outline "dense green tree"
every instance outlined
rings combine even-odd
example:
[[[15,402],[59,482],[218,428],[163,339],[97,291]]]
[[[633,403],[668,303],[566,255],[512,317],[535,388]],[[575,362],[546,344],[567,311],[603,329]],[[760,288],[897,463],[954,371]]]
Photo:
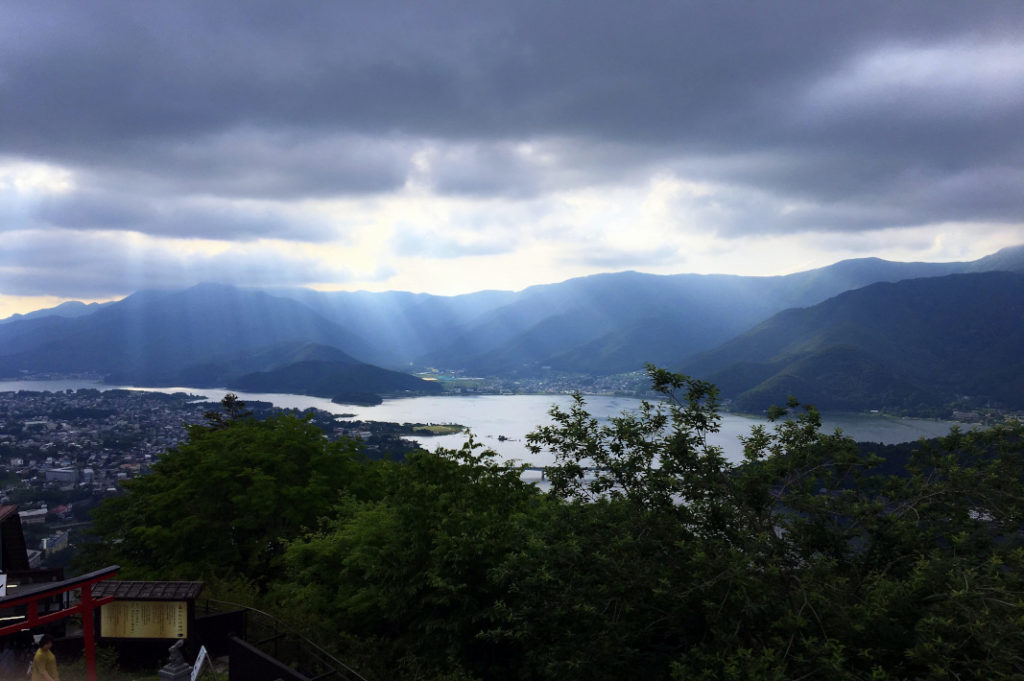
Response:
[[[885,463],[839,432],[824,433],[818,411],[792,402],[744,439],[744,461],[730,464],[709,440],[719,424],[716,388],[705,382],[651,368],[652,383],[664,399],[603,424],[588,414],[582,396],[529,437],[530,445],[554,454],[549,493],[523,482],[519,471],[470,444],[458,451],[412,452],[403,463],[361,461],[353,443],[330,444],[308,421],[284,415],[262,422],[241,418],[190,429],[190,441],[165,455],[150,476],[131,482],[124,496],[105,504],[95,521],[107,554],[141,574],[193,577],[215,574],[253,579],[283,616],[313,632],[330,632],[333,650],[369,678],[446,681],[776,679],[1024,679],[1024,426],[1016,423],[919,444],[906,460]]]
[[[814,408],[777,410],[773,428],[756,428],[746,440],[743,464],[731,467],[705,437],[717,428],[715,390],[707,384],[651,368],[654,387],[668,399],[602,425],[588,415],[579,396],[570,411],[552,410],[553,424],[539,429],[530,440],[556,454],[551,493],[566,499],[577,515],[571,525],[533,542],[539,551],[520,554],[507,571],[519,597],[508,606],[507,621],[522,625],[513,635],[530,638],[532,659],[545,661],[520,678],[615,678],[642,669],[644,678],[959,678],[1007,678],[1024,673],[1021,593],[1024,429],[1018,424],[980,433],[956,433],[932,446],[922,445],[899,477],[877,474],[878,457],[861,454],[853,441],[839,433],[822,433],[819,413]],[[586,532],[582,517],[595,521],[601,530]]]
[[[103,541],[91,545],[85,561],[121,563],[127,574],[152,576],[164,579],[176,577],[233,576],[265,583],[277,574],[284,542],[315,526],[343,495],[359,498],[371,494],[379,476],[363,463],[356,440],[326,441],[322,431],[299,417],[282,414],[263,421],[241,418],[188,428],[188,441],[162,455],[149,475],[126,482],[124,494],[102,504],[93,514],[94,531]]]
[[[220,400],[220,410],[212,410],[205,412],[204,416],[207,421],[207,427],[211,429],[223,428],[232,420],[242,419],[252,416],[251,411],[246,410],[244,402],[240,400],[234,393],[228,393]]]
[[[522,481],[520,467],[496,463],[493,452],[479,451],[471,441],[459,450],[418,451],[408,455],[404,465],[390,468],[385,491],[377,500],[348,501],[322,529],[294,541],[287,550],[289,578],[277,588],[281,602],[291,604],[319,627],[350,634],[345,659],[359,661],[364,674],[376,669],[381,678],[432,678],[442,670],[500,678],[500,669],[509,665],[507,647],[482,635],[494,625],[492,612],[502,595],[499,582],[491,573],[509,553],[526,544],[537,529],[545,499],[534,486]]]

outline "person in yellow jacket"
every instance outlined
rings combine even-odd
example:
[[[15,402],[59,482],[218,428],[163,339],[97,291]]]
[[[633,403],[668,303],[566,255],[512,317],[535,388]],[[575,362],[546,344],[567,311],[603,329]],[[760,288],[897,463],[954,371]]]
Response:
[[[39,643],[39,647],[34,656],[32,666],[31,681],[59,681],[59,676],[55,657],[51,650],[53,643],[53,636],[46,634],[41,637]]]

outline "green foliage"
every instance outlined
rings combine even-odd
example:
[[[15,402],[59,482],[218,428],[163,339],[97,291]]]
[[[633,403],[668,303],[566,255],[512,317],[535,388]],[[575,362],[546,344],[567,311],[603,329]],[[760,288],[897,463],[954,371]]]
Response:
[[[295,416],[281,415],[262,421],[246,419],[219,421],[208,427],[192,426],[187,442],[167,452],[148,475],[125,483],[126,493],[105,502],[94,513],[94,529],[104,542],[91,545],[86,561],[120,563],[128,574],[196,578],[205,575],[246,577],[264,583],[278,573],[284,540],[297,536],[304,528],[313,528],[341,495],[366,496],[376,485],[374,476],[364,469],[354,441],[328,442],[318,428]]]
[[[588,414],[581,395],[528,438],[531,446],[554,454],[549,494],[523,482],[516,467],[501,465],[471,442],[459,451],[413,452],[403,464],[360,461],[350,444],[332,445],[302,419],[230,420],[221,427],[192,429],[189,442],[166,455],[149,477],[132,482],[124,496],[106,505],[96,519],[107,552],[136,571],[163,578],[216,573],[305,630],[370,679],[517,681],[752,679],[1024,679],[1024,425],[1012,424],[981,432],[954,432],[935,443],[920,443],[908,459],[884,464],[840,432],[822,433],[818,410],[795,403],[773,411],[774,425],[755,428],[744,440],[744,461],[732,465],[707,438],[718,429],[717,391],[710,384],[650,367],[651,383],[666,399],[602,424]]]
[[[523,544],[531,534],[544,499],[532,485],[522,482],[520,468],[494,463],[492,452],[478,453],[472,440],[461,449],[411,453],[404,465],[390,468],[383,496],[373,501],[348,501],[321,530],[294,541],[286,552],[291,579],[279,586],[280,601],[297,605],[317,626],[355,634],[345,656],[360,660],[362,674],[384,661],[385,669],[400,665],[405,671],[400,678],[419,678],[424,670],[488,669],[506,654],[481,634],[491,626],[491,612],[502,593],[491,572],[507,554]]]
[[[649,366],[653,388],[669,398],[667,412],[663,403],[653,405],[645,400],[637,413],[624,413],[603,427],[587,413],[582,396],[578,392],[568,413],[555,406],[550,413],[554,424],[541,427],[526,437],[530,448],[535,454],[546,448],[555,453],[558,463],[548,469],[552,493],[563,498],[624,500],[643,506],[683,510],[696,516],[717,505],[713,494],[725,480],[723,475],[726,465],[721,449],[708,444],[707,437],[719,429],[717,389],[711,384]],[[676,502],[682,499],[690,502],[681,506]]]
[[[205,412],[204,416],[207,421],[207,427],[211,429],[217,429],[226,427],[229,422],[237,419],[250,417],[252,413],[245,409],[245,403],[239,400],[237,396],[232,393],[228,393],[221,399],[220,403],[221,407],[220,411],[213,410]]]
[[[566,531],[568,547],[553,536],[518,575],[528,575],[526,592],[546,594],[520,604],[530,615],[516,618],[530,631],[554,616],[549,607],[570,587],[585,583],[568,598],[574,609],[570,617],[586,634],[555,646],[535,641],[532,654],[552,648],[551,665],[573,665],[534,671],[532,678],[621,678],[625,668],[645,668],[644,678],[735,678],[989,678],[1024,673],[1024,662],[1014,653],[1022,648],[1021,512],[1024,457],[1020,424],[968,435],[955,431],[934,448],[922,447],[899,478],[875,474],[878,457],[862,455],[849,437],[820,432],[820,416],[812,407],[798,411],[796,402],[772,414],[779,420],[773,428],[756,428],[745,440],[744,464],[731,467],[705,439],[714,429],[714,391],[698,381],[651,369],[653,383],[670,401],[599,426],[578,397],[569,413],[553,410],[554,425],[539,429],[530,442],[549,447],[559,461],[551,472],[554,494],[577,501],[569,507],[591,519],[617,508],[617,515],[584,540]],[[550,564],[582,545],[588,572]],[[536,575],[571,575],[573,579],[544,587]],[[620,569],[614,578],[599,576],[608,555]],[[580,606],[600,604],[601,618],[588,620]],[[630,591],[628,601],[612,596],[619,581]],[[655,628],[664,637],[660,642],[642,635]],[[576,518],[576,532],[587,526]]]

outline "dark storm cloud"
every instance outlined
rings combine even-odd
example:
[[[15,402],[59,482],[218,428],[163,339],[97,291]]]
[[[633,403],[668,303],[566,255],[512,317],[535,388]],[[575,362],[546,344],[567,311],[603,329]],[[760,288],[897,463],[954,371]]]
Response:
[[[311,212],[285,208],[281,205],[252,202],[239,203],[209,198],[172,198],[142,195],[136,192],[80,191],[39,197],[29,200],[0,196],[0,233],[35,229],[54,228],[84,231],[98,230],[131,231],[166,237],[242,241],[249,241],[267,237],[288,240],[345,242],[347,225],[326,219]]]
[[[851,3],[786,0],[775,2],[524,2],[464,2],[372,3],[168,2],[6,3],[0,29],[0,155],[40,160],[113,178],[127,176],[156,193],[206,193],[236,197],[313,197],[387,192],[424,173],[416,164],[416,153],[439,148],[424,182],[441,193],[520,196],[673,168],[743,193],[811,206],[768,221],[770,230],[855,229],[953,219],[1022,220],[1024,207],[992,189],[1014,185],[1024,159],[1024,100],[1011,94],[1023,85],[1024,6],[1017,2],[947,3],[880,0]],[[736,198],[737,218],[720,226],[723,232],[762,229]],[[522,153],[515,144],[539,141],[560,150],[549,163]],[[877,203],[862,216],[851,204]],[[593,149],[623,149],[617,157]]]
[[[419,156],[420,164],[410,177],[441,195],[472,197],[504,197],[514,199],[530,199],[562,189],[570,189],[605,183],[643,183],[648,176],[650,164],[663,154],[657,150],[646,149],[646,145],[626,144],[612,141],[559,138],[540,138],[526,141],[495,140],[427,145]]]
[[[317,136],[301,131],[263,131],[246,128],[184,140],[176,139],[122,145],[94,152],[92,181],[113,186],[135,185],[137,190],[154,195],[202,194],[236,198],[280,199],[323,198],[380,193],[400,188],[407,181],[413,157],[420,145],[410,140],[327,135]]]
[[[5,221],[6,228],[0,226],[0,232],[31,227],[49,226],[65,229],[135,231],[158,236],[244,241],[268,237],[290,240],[321,241],[343,239],[345,234],[323,219],[307,214],[303,215],[277,207],[243,206],[212,200],[172,200],[106,193],[70,193],[44,199],[22,219]]]
[[[0,250],[0,294],[19,296],[48,295],[79,298],[100,298],[113,296],[144,288],[181,288],[200,282],[213,281],[265,287],[306,285],[320,281],[344,282],[352,278],[345,267],[330,268],[317,260],[289,255],[275,249],[231,250],[213,254],[174,254],[158,245],[139,246],[114,236],[104,236],[54,230],[50,232],[11,233],[4,237],[5,247]]]

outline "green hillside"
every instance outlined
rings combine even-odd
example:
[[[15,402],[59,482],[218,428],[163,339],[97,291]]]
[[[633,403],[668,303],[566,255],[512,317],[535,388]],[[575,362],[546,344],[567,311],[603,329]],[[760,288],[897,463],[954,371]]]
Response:
[[[738,409],[756,411],[785,402],[788,395],[796,395],[825,409],[895,409],[925,411],[940,409],[956,404],[1024,408],[1024,274],[993,272],[883,283],[848,292],[813,307],[782,312],[743,335],[686,363],[685,370],[717,383]]]
[[[256,372],[238,377],[230,381],[228,387],[235,390],[254,392],[294,393],[329,398],[339,398],[339,402],[347,402],[346,397],[359,396],[351,402],[357,403],[366,402],[369,394],[410,395],[438,394],[443,390],[437,382],[427,381],[408,375],[361,363],[351,364],[328,361],[309,360],[298,362],[266,371]]]

